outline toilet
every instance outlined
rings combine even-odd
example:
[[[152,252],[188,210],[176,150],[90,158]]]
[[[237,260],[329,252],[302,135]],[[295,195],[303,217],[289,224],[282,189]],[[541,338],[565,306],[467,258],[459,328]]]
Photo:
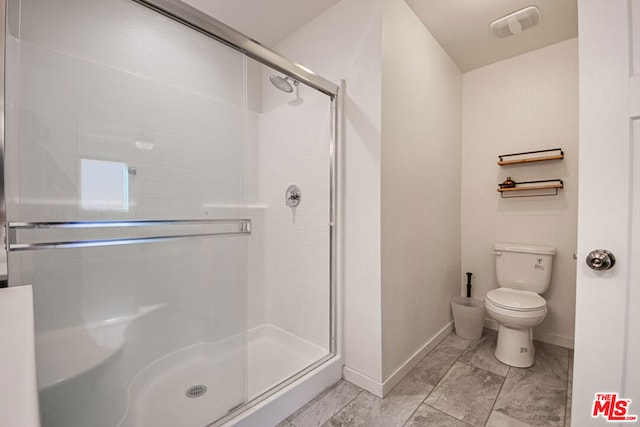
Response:
[[[533,366],[535,358],[535,352],[532,336],[532,328],[542,322],[547,312],[546,300],[541,295],[549,288],[554,255],[557,251],[553,247],[508,243],[495,243],[493,252],[495,256],[496,274],[499,288],[489,291],[485,297],[485,306],[489,316],[497,321],[499,325],[495,355],[498,360],[510,366],[524,368]]]

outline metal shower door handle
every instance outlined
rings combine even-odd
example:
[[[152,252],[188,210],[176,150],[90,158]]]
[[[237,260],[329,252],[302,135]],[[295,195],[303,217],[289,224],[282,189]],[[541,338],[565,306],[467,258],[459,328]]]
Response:
[[[588,254],[586,261],[588,267],[594,270],[599,271],[603,271],[611,269],[615,264],[615,259],[614,255],[610,252],[606,250],[602,249],[596,249]]]

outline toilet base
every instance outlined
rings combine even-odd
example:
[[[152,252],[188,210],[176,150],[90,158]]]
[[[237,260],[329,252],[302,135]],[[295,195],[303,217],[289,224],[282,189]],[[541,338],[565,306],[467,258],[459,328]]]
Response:
[[[495,357],[501,362],[513,367],[526,368],[534,365],[535,351],[532,336],[532,328],[515,329],[499,324],[497,344],[495,353]]]

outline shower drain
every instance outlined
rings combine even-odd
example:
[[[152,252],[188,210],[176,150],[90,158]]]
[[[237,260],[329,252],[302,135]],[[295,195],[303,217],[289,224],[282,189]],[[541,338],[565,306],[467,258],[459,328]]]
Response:
[[[185,395],[190,398],[196,398],[200,397],[206,393],[207,389],[208,388],[204,385],[195,385],[190,387],[186,390]]]

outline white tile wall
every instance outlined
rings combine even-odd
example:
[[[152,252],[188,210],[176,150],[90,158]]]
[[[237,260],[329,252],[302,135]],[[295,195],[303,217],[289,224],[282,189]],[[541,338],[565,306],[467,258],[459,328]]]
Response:
[[[344,305],[342,326],[344,347],[342,352],[346,367],[381,382],[381,299],[380,282],[381,261],[380,226],[381,140],[382,4],[382,0],[342,0],[279,43],[275,49],[290,59],[337,83],[342,79],[346,80],[344,165],[345,173],[343,187],[346,197],[344,203],[344,282],[342,298]]]
[[[263,287],[266,321],[329,350],[329,344],[329,179],[330,99],[325,95],[299,84],[299,95],[303,102],[297,105],[288,103],[296,99],[296,94],[283,94],[268,83],[263,85],[262,112],[258,117],[259,199],[266,206],[263,229],[264,279]],[[285,206],[285,190],[291,184],[297,184],[302,190],[302,203],[296,209]],[[262,82],[268,82],[269,75],[278,73],[264,66]]]
[[[238,206],[244,202],[244,175],[245,115],[243,107],[222,99],[215,99],[164,83],[146,81],[141,77],[65,55],[21,41],[20,70],[32,70],[22,75],[19,82],[20,98],[12,104],[11,116],[19,121],[19,144],[7,144],[8,160],[20,163],[20,187],[9,186],[9,220],[15,211],[11,203],[20,203],[20,219],[24,221],[105,218],[113,214],[79,210],[79,158],[88,158],[123,162],[137,168],[137,175],[130,177],[130,211],[117,214],[127,217],[195,217],[220,214],[219,206]],[[51,70],[70,73],[69,79],[75,78],[84,83],[76,85],[66,85],[66,90],[48,88]],[[243,61],[240,55],[232,65],[239,75],[231,85],[242,91]],[[156,145],[150,151],[136,149],[136,140],[151,141]],[[114,80],[109,85],[104,84],[104,80]],[[32,71],[37,66],[41,73]]]

